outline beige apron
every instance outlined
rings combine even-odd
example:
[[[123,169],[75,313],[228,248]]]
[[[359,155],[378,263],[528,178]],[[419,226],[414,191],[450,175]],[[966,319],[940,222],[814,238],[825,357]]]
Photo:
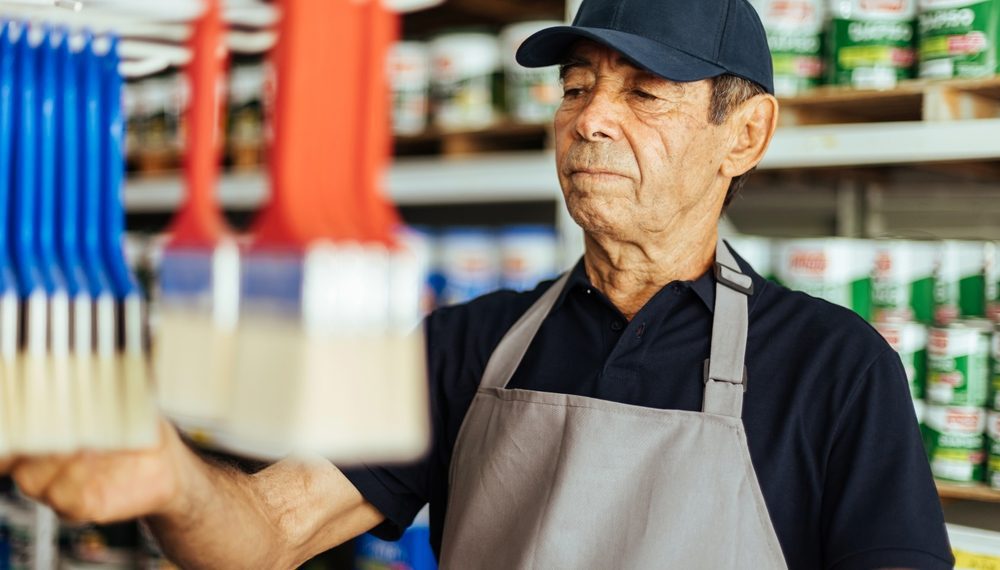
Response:
[[[734,257],[719,239],[715,267],[717,285],[710,359],[706,362],[703,412],[654,409],[571,395],[505,388],[538,330],[567,282],[567,275],[554,284],[507,333],[490,358],[480,386],[461,427],[451,461],[449,497],[440,564],[444,569],[557,569],[680,568],[684,569],[785,568],[785,562],[752,466],[741,417],[745,385],[744,360],[748,324],[747,298],[752,292],[752,280],[740,272]]]

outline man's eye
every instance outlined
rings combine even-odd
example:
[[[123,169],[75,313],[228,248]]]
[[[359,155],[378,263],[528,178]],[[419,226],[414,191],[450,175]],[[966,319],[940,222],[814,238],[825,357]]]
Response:
[[[565,88],[563,94],[563,98],[570,99],[578,97],[583,94],[583,89],[579,88]]]
[[[643,100],[654,100],[658,98],[651,94],[641,90],[635,89],[637,90],[632,90],[632,94],[636,97]]]

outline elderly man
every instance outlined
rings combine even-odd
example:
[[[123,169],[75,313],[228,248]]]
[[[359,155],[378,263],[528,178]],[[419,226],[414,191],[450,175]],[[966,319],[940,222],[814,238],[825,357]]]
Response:
[[[287,568],[367,530],[396,537],[427,502],[431,507],[433,547],[447,568],[950,568],[951,560],[942,514],[923,451],[900,360],[870,327],[846,310],[766,282],[717,237],[718,219],[750,170],[763,158],[778,119],[768,50],[760,21],[746,0],[586,0],[573,26],[544,30],[524,43],[517,57],[528,66],[561,64],[565,98],[555,118],[557,169],[568,209],[585,233],[586,254],[571,272],[526,294],[503,292],[433,313],[426,322],[434,425],[433,451],[416,465],[341,471],[327,463],[281,462],[251,476],[200,459],[168,427],[160,449],[139,453],[19,462],[13,472],[22,489],[70,517],[98,521],[144,516],[169,556],[185,567]]]

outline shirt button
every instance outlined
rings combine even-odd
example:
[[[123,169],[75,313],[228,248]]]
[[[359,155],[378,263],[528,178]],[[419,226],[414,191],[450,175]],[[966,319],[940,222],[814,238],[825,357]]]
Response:
[[[621,331],[624,327],[623,323],[619,320],[614,320],[611,324],[611,329],[614,331]]]

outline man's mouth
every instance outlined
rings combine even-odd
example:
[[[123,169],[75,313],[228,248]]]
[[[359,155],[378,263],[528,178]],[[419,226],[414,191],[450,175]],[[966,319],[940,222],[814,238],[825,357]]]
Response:
[[[589,168],[583,169],[574,169],[570,171],[570,176],[586,176],[591,177],[610,178],[614,177],[619,178],[623,178],[626,176],[615,171]]]

